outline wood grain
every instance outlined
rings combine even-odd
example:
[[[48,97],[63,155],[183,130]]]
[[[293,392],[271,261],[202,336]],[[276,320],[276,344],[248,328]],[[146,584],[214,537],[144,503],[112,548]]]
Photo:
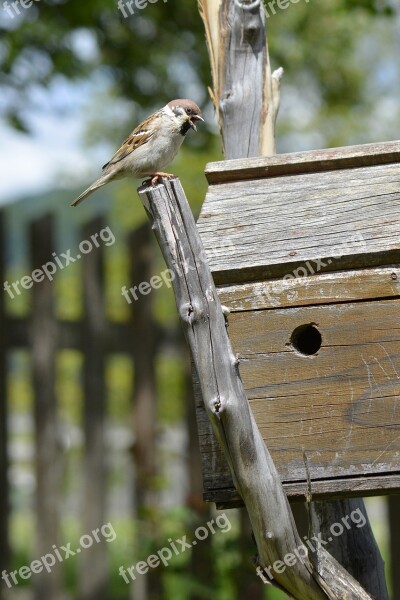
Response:
[[[271,157],[264,156],[248,159],[236,159],[207,163],[205,172],[209,184],[214,184],[255,179],[259,178],[274,177],[288,174],[313,173],[347,168],[362,167],[380,164],[400,162],[400,141],[387,142],[309,151],[276,155]]]
[[[296,497],[306,489],[307,474],[304,459],[306,453],[313,488],[317,494],[336,495],[340,489],[348,494],[360,485],[364,495],[377,487],[379,478],[400,472],[400,302],[399,298],[391,300],[351,303],[232,313],[229,318],[229,332],[234,349],[240,360],[240,371],[255,418],[284,484],[294,483],[286,488],[289,495]],[[227,503],[231,486],[221,455],[204,423],[201,419],[200,424],[206,496],[210,496],[211,489],[222,498],[218,490],[225,489]],[[322,336],[322,347],[316,356],[303,356],[294,350],[290,342],[292,332],[297,326],[315,322]],[[395,479],[394,489],[399,489],[399,478]]]
[[[265,14],[261,3],[229,2],[222,0],[199,0],[198,4],[205,28],[208,51],[210,58],[213,83],[213,90],[209,90],[212,98],[221,132],[224,156],[233,159],[249,156],[268,155],[275,154],[275,123],[279,107],[279,81],[282,73],[274,72],[272,76],[266,35]]]
[[[400,266],[397,264],[390,267],[358,270],[302,276],[288,280],[278,279],[217,287],[222,304],[228,307],[231,312],[290,307],[297,306],[342,303],[354,300],[381,299],[395,297],[400,297]],[[317,263],[311,263],[311,268],[315,268]],[[310,273],[310,268],[305,269]]]
[[[400,490],[400,473],[389,473],[382,475],[375,475],[368,477],[341,478],[317,480],[313,480],[311,486],[312,496],[313,500],[336,500],[344,497],[349,498],[355,498],[372,496],[377,495],[386,495],[399,494]],[[225,487],[208,489],[205,489],[203,497],[207,501],[216,503],[218,509],[243,507],[243,503],[232,482],[227,479],[224,483]],[[307,481],[301,481],[293,483],[282,481],[283,487],[288,497],[291,502],[304,502],[309,493],[309,487]]]
[[[389,265],[400,261],[400,164],[385,164],[376,166],[270,178],[215,185],[210,187],[198,221],[198,225],[215,281],[219,284],[249,281],[293,275],[295,269],[306,268],[307,261],[324,261],[319,264],[321,272]]]

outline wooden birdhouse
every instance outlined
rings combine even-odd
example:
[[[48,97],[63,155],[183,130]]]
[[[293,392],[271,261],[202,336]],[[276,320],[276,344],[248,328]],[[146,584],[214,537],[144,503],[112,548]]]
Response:
[[[400,491],[400,141],[378,144],[221,162],[209,164],[206,171],[209,188],[198,222],[200,232],[222,304],[229,308],[228,329],[233,348],[239,359],[241,376],[256,421],[277,468],[289,498],[303,499],[310,490],[313,498],[362,496]],[[240,504],[225,461],[199,401],[197,408],[204,478],[204,498],[223,507]]]

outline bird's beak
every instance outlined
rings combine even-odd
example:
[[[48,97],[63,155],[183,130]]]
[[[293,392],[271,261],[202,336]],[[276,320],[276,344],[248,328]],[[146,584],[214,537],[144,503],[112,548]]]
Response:
[[[199,115],[195,115],[189,119],[190,124],[191,128],[195,131],[197,131],[197,128],[195,124],[195,121],[199,121],[197,120],[204,122],[204,118]]]

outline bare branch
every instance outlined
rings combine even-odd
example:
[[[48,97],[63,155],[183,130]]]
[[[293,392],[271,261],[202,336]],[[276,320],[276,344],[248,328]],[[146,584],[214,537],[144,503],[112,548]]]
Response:
[[[259,553],[259,563],[264,569],[264,574],[288,594],[298,600],[337,600],[350,599],[371,600],[356,583],[352,585],[355,591],[353,595],[349,595],[348,574],[335,560],[330,563],[329,555],[322,553],[316,574],[296,529],[288,502],[273,462],[255,422],[239,375],[238,362],[232,350],[226,328],[225,319],[194,219],[179,180],[175,179],[159,185],[139,187],[139,196],[146,209],[172,277],[177,307],[194,363],[207,413],[216,436],[222,447],[230,467],[235,484],[245,503],[252,525]],[[289,567],[282,561],[290,555],[298,558]]]

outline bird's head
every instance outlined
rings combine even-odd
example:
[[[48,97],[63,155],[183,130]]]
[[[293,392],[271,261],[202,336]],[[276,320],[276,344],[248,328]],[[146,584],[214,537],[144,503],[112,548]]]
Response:
[[[204,121],[204,119],[201,115],[201,111],[195,102],[187,99],[177,99],[172,101],[167,104],[168,109],[171,110],[174,116],[180,125],[183,126],[186,124],[195,131],[197,131],[196,124],[195,126],[196,121]]]

